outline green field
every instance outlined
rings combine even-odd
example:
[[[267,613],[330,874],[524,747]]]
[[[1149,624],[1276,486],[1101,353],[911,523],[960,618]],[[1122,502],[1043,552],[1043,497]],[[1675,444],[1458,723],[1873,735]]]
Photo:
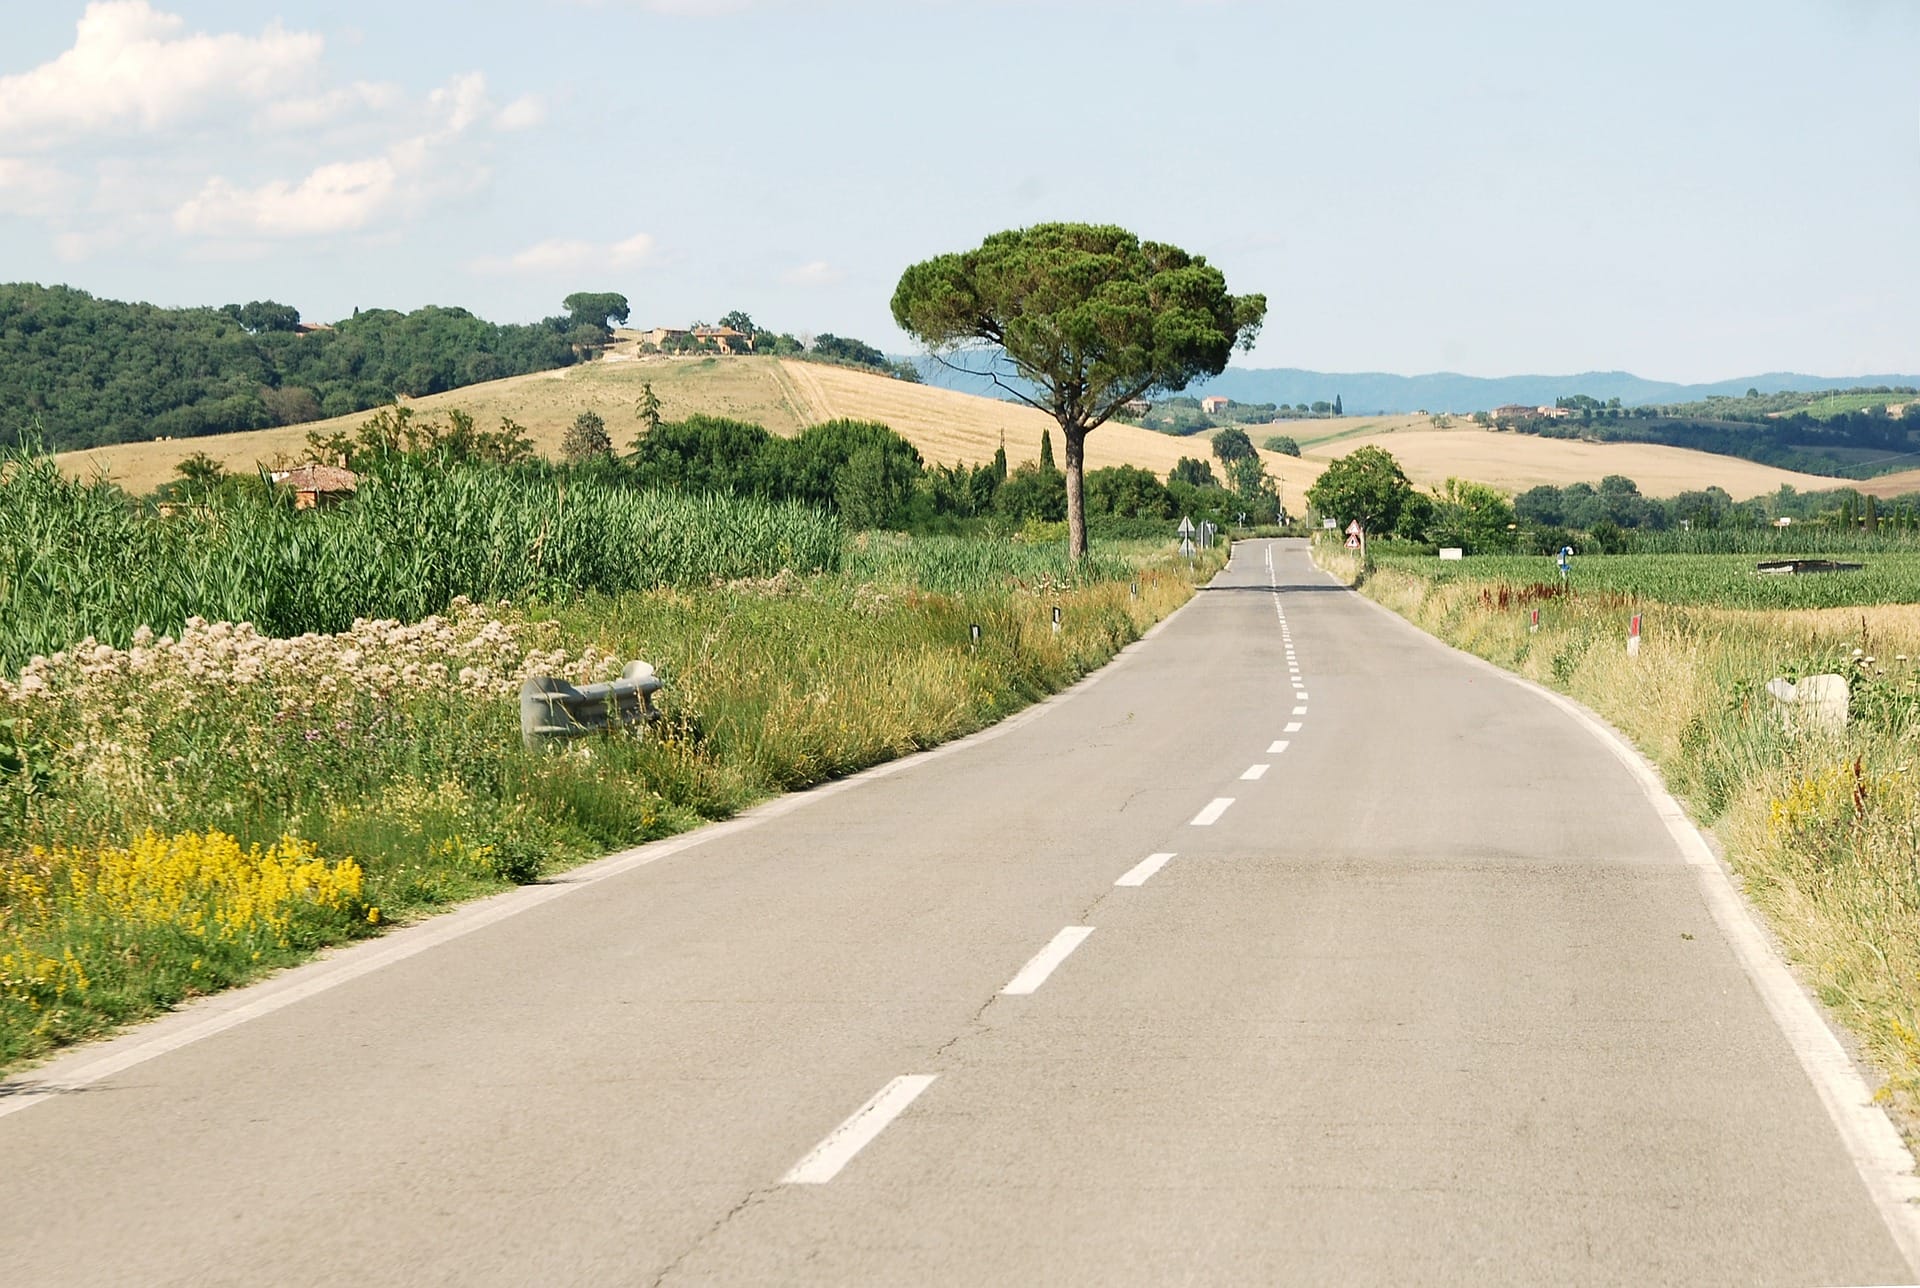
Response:
[[[1819,419],[1912,401],[1913,395],[1878,393],[1841,393],[1817,399],[1801,409],[1808,416]]]
[[[1902,552],[1842,557],[1865,566],[1858,571],[1781,576],[1756,573],[1754,556],[1713,554],[1605,555],[1577,557],[1572,560],[1571,585],[1575,595],[1609,594],[1653,602],[1759,609],[1792,609],[1920,602],[1920,553]],[[1431,556],[1384,553],[1375,555],[1377,565],[1413,573],[1441,585],[1449,582],[1503,584],[1517,588],[1559,584],[1555,559],[1543,556],[1478,556],[1444,564]]]

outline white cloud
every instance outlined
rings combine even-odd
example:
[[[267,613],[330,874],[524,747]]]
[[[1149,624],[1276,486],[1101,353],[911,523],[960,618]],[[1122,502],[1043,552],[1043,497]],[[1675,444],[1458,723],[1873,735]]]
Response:
[[[210,179],[200,193],[175,209],[174,226],[183,233],[205,236],[246,235],[281,237],[337,233],[361,229],[395,202],[401,173],[391,157],[332,163],[316,168],[297,184],[279,180],[245,190],[219,177]]]
[[[831,285],[842,280],[845,274],[825,260],[815,260],[783,273],[780,280],[786,285],[801,287]]]
[[[546,109],[543,101],[536,95],[528,94],[515,99],[499,111],[495,118],[495,125],[502,130],[516,130],[533,127],[543,123],[546,118]]]
[[[73,177],[55,167],[26,159],[0,156],[0,215],[49,216],[69,209],[78,186]]]
[[[429,97],[430,108],[445,117],[445,128],[455,133],[463,132],[488,109],[489,103],[484,74],[473,72],[458,77],[447,86],[434,90]]]
[[[441,119],[435,129],[395,141],[380,156],[321,164],[297,182],[278,178],[248,189],[217,175],[207,180],[198,194],[176,207],[172,225],[181,233],[206,237],[242,236],[278,238],[336,234],[361,230],[431,190],[442,152],[490,109],[485,77],[471,72],[432,92],[427,107]],[[482,169],[470,168],[468,180],[485,177]]]
[[[566,271],[633,267],[648,262],[656,246],[653,237],[643,232],[617,242],[601,243],[578,239],[551,239],[539,242],[509,256],[483,258],[467,265],[471,271],[486,273],[511,273],[544,274]]]
[[[0,77],[0,134],[33,138],[43,146],[65,136],[132,129],[152,131],[200,113],[226,100],[268,100],[313,69],[323,52],[324,40],[318,34],[287,31],[275,22],[255,38],[236,34],[183,34],[184,18],[155,10],[146,0],[102,0],[89,5],[77,23],[75,44],[53,60],[23,73]]]

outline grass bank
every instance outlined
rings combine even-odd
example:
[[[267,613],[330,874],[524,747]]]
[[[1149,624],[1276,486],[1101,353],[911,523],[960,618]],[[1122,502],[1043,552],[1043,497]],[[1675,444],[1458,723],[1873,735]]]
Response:
[[[1364,593],[1452,644],[1570,695],[1604,715],[1654,761],[1697,820],[1716,830],[1731,865],[1809,983],[1887,1078],[1881,1093],[1912,1142],[1920,1138],[1920,791],[1916,787],[1916,743],[1920,740],[1920,613],[1911,605],[1857,605],[1798,611],[1740,609],[1713,604],[1721,573],[1676,557],[1645,556],[1655,567],[1621,567],[1616,589],[1554,594],[1532,570],[1517,579],[1499,558],[1451,563],[1381,560],[1360,580]],[[1788,733],[1770,707],[1765,682],[1820,673],[1847,675],[1853,716],[1844,734]],[[1358,563],[1338,549],[1315,551],[1324,566],[1353,581]],[[1629,618],[1643,615],[1643,642],[1637,658],[1625,653]],[[1529,631],[1530,613],[1538,609],[1539,631]]]
[[[607,852],[726,817],[766,796],[852,772],[984,727],[1090,672],[1187,599],[1222,557],[1203,558],[1194,577],[1160,545],[1110,548],[1079,570],[1058,551],[1010,543],[865,536],[834,553],[837,570],[535,599],[522,608],[455,599],[446,611],[414,622],[361,620],[343,631],[276,639],[247,625],[190,618],[176,636],[135,628],[123,647],[90,641],[33,661],[0,687],[0,1066],[12,1064],[380,928]],[[666,680],[664,720],[645,738],[610,736],[536,754],[520,748],[516,692],[526,674],[607,679],[632,657],[654,662]]]

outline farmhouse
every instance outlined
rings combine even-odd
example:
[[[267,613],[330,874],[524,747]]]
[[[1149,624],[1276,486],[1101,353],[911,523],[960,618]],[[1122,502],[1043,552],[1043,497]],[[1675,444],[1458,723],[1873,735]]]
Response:
[[[1573,409],[1560,406],[1549,406],[1543,405],[1534,409],[1533,414],[1545,419],[1565,419],[1570,417],[1574,414]]]
[[[753,337],[734,328],[722,326],[698,326],[689,328],[656,327],[641,333],[641,342],[656,349],[664,347],[669,341],[684,337],[697,341],[713,343],[723,352],[732,354],[741,350],[752,351],[754,346]]]
[[[1232,404],[1232,399],[1215,395],[1201,399],[1201,410],[1208,415],[1217,414]]]
[[[287,487],[294,492],[296,509],[314,509],[334,505],[357,490],[358,475],[347,469],[315,463],[309,463],[292,469],[274,471],[269,475],[276,485]]]
[[[732,353],[736,351],[736,347],[750,351],[753,347],[753,338],[745,333],[731,327],[706,327],[694,327],[691,333],[694,339],[715,342],[723,352]]]
[[[1494,408],[1491,414],[1495,420],[1508,420],[1529,418],[1538,414],[1538,408],[1534,406],[1514,404],[1510,404]]]

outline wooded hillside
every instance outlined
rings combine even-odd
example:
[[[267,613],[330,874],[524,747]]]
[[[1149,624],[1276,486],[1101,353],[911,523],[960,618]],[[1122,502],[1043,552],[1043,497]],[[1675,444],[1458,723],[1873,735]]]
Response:
[[[264,428],[365,411],[402,395],[421,396],[494,379],[570,365],[575,360],[574,319],[560,316],[530,325],[494,325],[461,308],[427,307],[408,313],[372,308],[323,329],[301,329],[298,310],[268,301],[214,308],[172,309],[100,299],[76,288],[0,283],[0,445],[37,437],[59,450]]]

